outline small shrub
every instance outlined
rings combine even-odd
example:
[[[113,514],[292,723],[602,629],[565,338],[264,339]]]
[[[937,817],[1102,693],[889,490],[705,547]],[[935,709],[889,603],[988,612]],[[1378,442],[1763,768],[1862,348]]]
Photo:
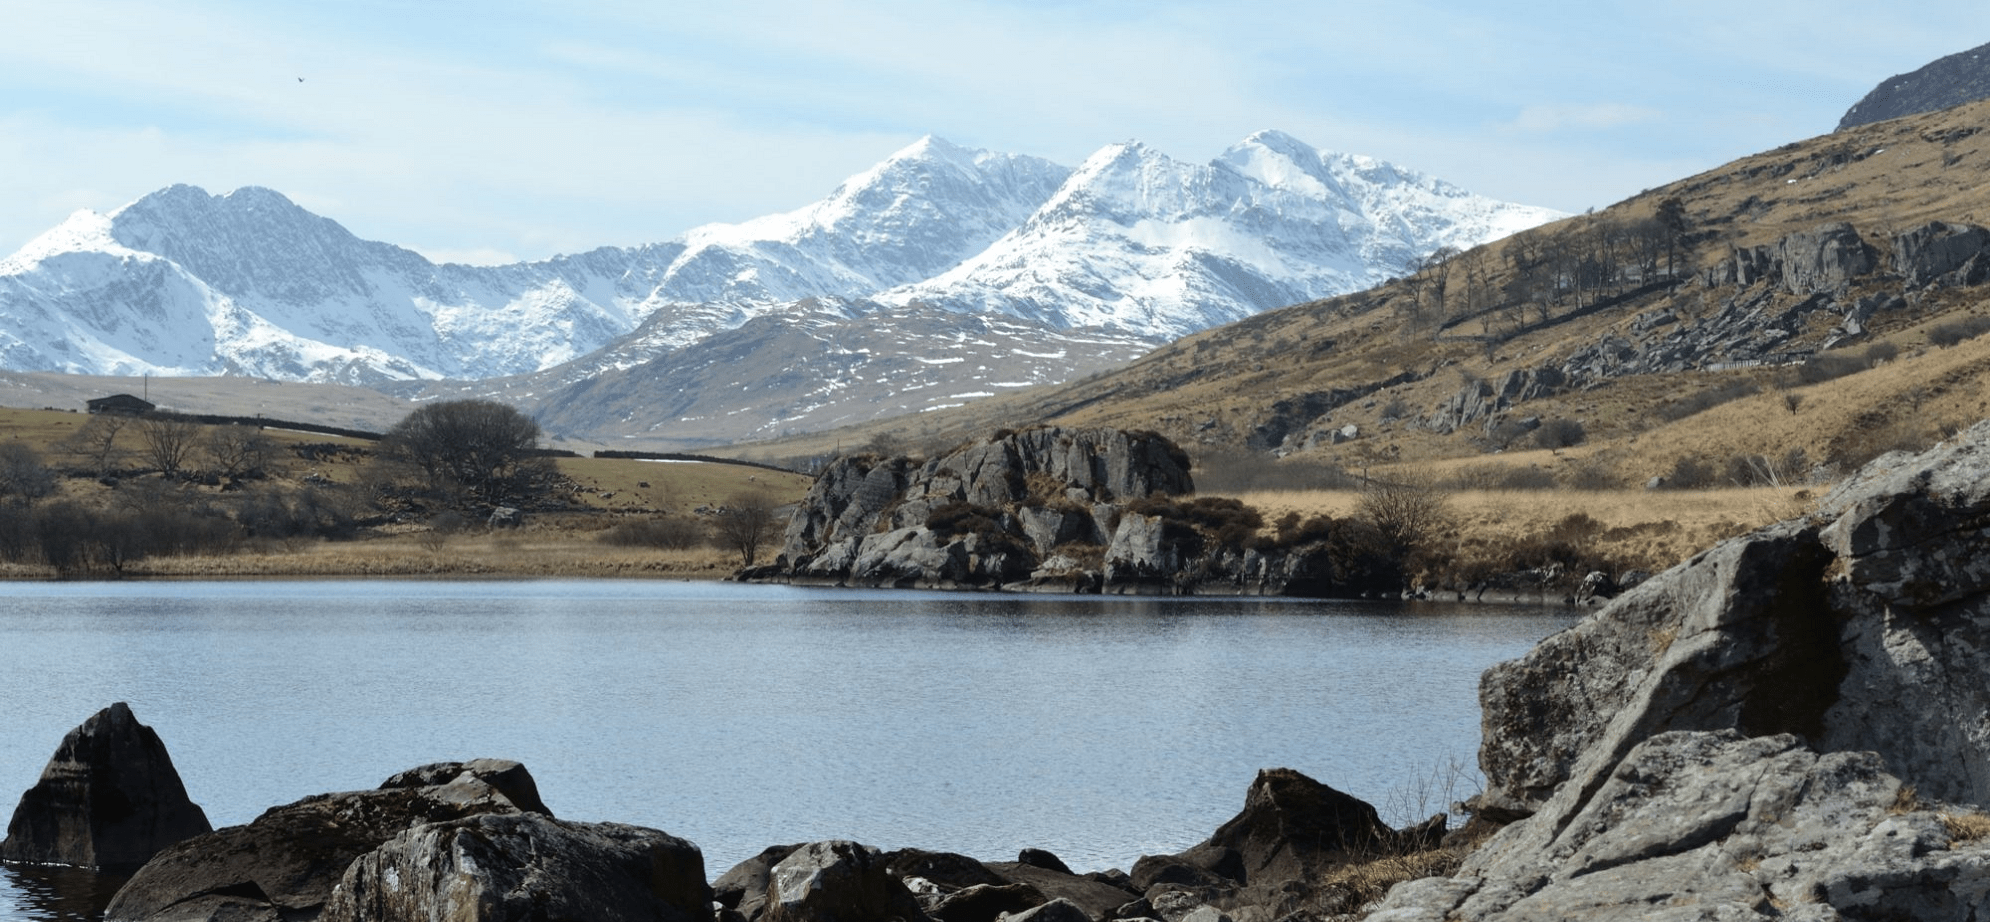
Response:
[[[1971,316],[1937,324],[1929,329],[1928,340],[1931,345],[1947,348],[1976,337],[1990,331],[1990,318]]]
[[[672,550],[688,549],[705,543],[708,536],[706,529],[689,517],[661,515],[623,522],[603,531],[597,538],[601,543],[621,547],[639,547]]]
[[[1898,346],[1890,342],[1881,341],[1869,344],[1864,351],[1864,357],[1869,367],[1892,361],[1898,356],[1900,350]]]
[[[978,534],[990,537],[1006,534],[999,521],[1002,514],[996,510],[962,501],[951,501],[930,510],[924,524],[933,533],[943,538],[951,538],[973,534]]]
[[[1731,401],[1759,393],[1759,389],[1754,383],[1744,380],[1735,380],[1704,389],[1684,398],[1661,405],[1654,411],[1664,421],[1677,421]]]
[[[1712,467],[1697,457],[1690,455],[1683,455],[1676,459],[1672,468],[1664,477],[1664,486],[1669,489],[1701,489],[1709,487],[1714,483],[1715,475]]]
[[[1794,375],[1795,382],[1804,385],[1821,383],[1848,376],[1867,369],[1871,365],[1863,356],[1847,354],[1842,352],[1831,352],[1814,355],[1796,368]]]
[[[1544,421],[1534,432],[1534,441],[1537,446],[1544,449],[1559,449],[1571,447],[1582,443],[1586,438],[1585,428],[1580,421],[1569,419],[1553,419]]]

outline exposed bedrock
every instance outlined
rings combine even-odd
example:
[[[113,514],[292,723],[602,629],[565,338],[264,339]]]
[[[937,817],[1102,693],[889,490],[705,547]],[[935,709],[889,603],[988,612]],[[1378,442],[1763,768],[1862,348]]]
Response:
[[[1481,681],[1486,789],[1474,802],[1481,818],[1514,822],[1482,846],[1455,877],[1399,885],[1377,919],[1758,918],[1762,917],[1976,919],[1990,913],[1990,821],[1977,806],[1990,801],[1990,542],[1990,422],[1919,455],[1895,454],[1878,459],[1825,497],[1816,513],[1722,543],[1640,586],[1517,660],[1490,669]]]

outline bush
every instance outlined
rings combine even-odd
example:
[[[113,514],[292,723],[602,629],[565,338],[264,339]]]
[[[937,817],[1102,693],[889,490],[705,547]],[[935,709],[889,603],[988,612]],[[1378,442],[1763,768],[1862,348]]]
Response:
[[[1316,456],[1302,455],[1280,459],[1265,453],[1236,450],[1211,449],[1198,454],[1193,476],[1198,490],[1213,493],[1295,490],[1352,490],[1360,488],[1361,481],[1337,464]]]
[[[1759,388],[1751,381],[1735,380],[1704,389],[1686,397],[1659,406],[1654,412],[1664,421],[1677,421],[1731,401],[1759,393]]]
[[[1534,432],[1534,441],[1538,447],[1551,450],[1572,447],[1581,443],[1587,438],[1583,424],[1579,420],[1565,419],[1551,419],[1543,422]]]
[[[672,550],[681,550],[697,546],[708,540],[706,530],[689,517],[663,515],[622,522],[602,532],[597,539],[602,543],[622,547],[639,547]]]
[[[1955,320],[1940,323],[1930,328],[1928,334],[1928,340],[1931,345],[1947,348],[1976,337],[1990,331],[1990,318],[1969,316]]]
[[[1712,486],[1715,479],[1714,471],[1710,466],[1695,456],[1685,455],[1676,459],[1672,468],[1664,477],[1664,487],[1668,489],[1700,489]]]
[[[1807,385],[1820,383],[1848,376],[1867,369],[1871,364],[1863,355],[1853,355],[1840,352],[1816,354],[1797,367],[1794,377],[1798,384]]]

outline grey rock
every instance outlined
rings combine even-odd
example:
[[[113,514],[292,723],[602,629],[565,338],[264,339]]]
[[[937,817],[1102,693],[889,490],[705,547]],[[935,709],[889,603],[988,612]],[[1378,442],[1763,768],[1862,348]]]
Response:
[[[903,458],[884,461],[866,456],[840,459],[824,472],[792,516],[775,572],[793,579],[866,585],[941,587],[998,585],[1024,580],[1061,544],[1104,542],[1106,535],[1098,516],[1124,502],[1159,493],[1190,493],[1187,456],[1160,436],[1109,429],[1070,430],[1051,427],[1008,433],[968,444],[921,465]],[[944,534],[925,527],[935,509],[967,509],[996,526],[995,533]]]
[[[523,512],[515,507],[503,506],[493,508],[487,520],[488,528],[517,528],[523,525],[525,516]]]
[[[713,882],[714,900],[726,909],[738,911],[746,920],[756,918],[766,901],[773,867],[801,848],[802,844],[772,846],[736,865]]]
[[[1762,919],[1805,905],[1832,911],[1814,918],[1972,919],[1990,904],[1990,843],[1952,841],[1936,812],[1901,808],[1901,785],[1871,753],[1815,753],[1790,735],[1748,738],[1733,731],[1661,733],[1641,743],[1592,787],[1566,785],[1535,817],[1509,827],[1487,842],[1451,878],[1398,885],[1368,919],[1383,922],[1444,918],[1473,922],[1617,918]]]
[[[1980,226],[1945,222],[1930,222],[1894,237],[1893,270],[1901,276],[1910,290],[1936,284],[1975,285],[1985,280],[1986,270],[1984,255],[1990,248],[1990,231]]]
[[[694,844],[653,829],[610,823],[593,824],[565,822],[534,813],[477,816],[413,827],[349,864],[321,916],[327,922],[464,922],[548,919],[701,922],[712,919],[712,889],[705,882],[702,855]]]
[[[315,919],[351,861],[415,826],[486,814],[525,813],[493,779],[536,805],[536,787],[518,763],[499,760],[479,760],[467,763],[440,763],[397,774],[383,789],[312,796],[265,812],[250,824],[228,827],[166,847],[140,869],[113,898],[104,915],[110,922],[177,922],[181,920],[237,917]]]
[[[1057,899],[1020,913],[1006,915],[1001,918],[1009,922],[1097,922],[1097,919],[1075,904],[1063,899]]]
[[[1798,295],[1808,295],[1816,292],[1842,290],[1855,278],[1873,271],[1878,266],[1877,253],[1850,224],[1840,222],[1821,226],[1812,230],[1789,235],[1781,241],[1782,284],[1785,290]]]
[[[889,874],[887,861],[876,849],[853,842],[836,840],[810,843],[794,851],[771,869],[765,908],[760,918],[769,922],[867,922],[890,919],[920,922],[928,918],[918,901],[901,880]]]
[[[64,736],[34,787],[24,793],[11,818],[4,841],[0,841],[0,860],[123,871],[137,868],[162,849],[212,829],[203,811],[190,800],[163,743],[151,728],[138,722],[127,704],[119,702],[95,714]]]
[[[1126,889],[1083,877],[1019,862],[992,862],[987,866],[1010,883],[1029,885],[1051,901],[1064,900],[1082,909],[1086,916],[1094,920],[1110,919],[1118,908],[1137,898],[1139,894]]]
[[[1525,815],[1566,781],[1594,776],[1642,739],[1665,730],[1735,728],[1751,734],[1790,732],[1829,750],[1873,750],[1926,795],[1970,804],[1990,802],[1990,662],[1977,652],[1990,647],[1990,561],[1977,551],[1990,532],[1990,423],[1984,423],[1919,456],[1893,455],[1876,460],[1825,498],[1815,519],[1791,520],[1719,545],[1621,595],[1615,602],[1517,660],[1490,669],[1481,681],[1484,736],[1480,759],[1489,781],[1479,804],[1497,812]]]
[[[992,922],[1004,914],[1020,913],[1048,902],[1041,892],[1026,884],[977,884],[947,894],[930,909],[929,914],[939,922]]]

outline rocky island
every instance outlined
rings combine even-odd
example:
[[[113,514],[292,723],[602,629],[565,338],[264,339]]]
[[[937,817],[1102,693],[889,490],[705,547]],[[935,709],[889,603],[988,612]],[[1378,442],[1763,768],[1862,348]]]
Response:
[[[1142,858],[1132,869],[1074,873],[1053,855],[1028,849],[1010,863],[914,849],[886,852],[842,840],[774,846],[710,881],[697,846],[655,829],[555,819],[522,765],[495,760],[427,765],[390,778],[379,790],[317,796],[270,810],[253,822],[162,844],[111,903],[106,917],[120,920],[685,919],[766,922],[830,920],[1270,922],[1341,918],[1384,920],[1747,919],[1984,919],[1990,906],[1990,566],[1990,421],[1924,453],[1883,455],[1825,497],[1814,512],[1725,542],[1642,584],[1517,660],[1490,669],[1482,679],[1484,791],[1462,805],[1472,819],[1455,830],[1440,816],[1405,830],[1388,829],[1370,806],[1287,769],[1261,771],[1237,816],[1185,853]],[[933,539],[932,511],[955,503],[1077,506],[1032,521],[1102,525],[1088,507],[1156,482],[1167,458],[1141,445],[1043,429],[1023,436],[1066,448],[1063,476],[1089,470],[1089,491],[1041,496],[1044,470],[1009,467],[1002,438],[925,467],[853,466],[790,532],[823,551],[784,561],[790,576],[833,558],[822,578],[894,571],[853,568],[875,534],[943,552],[941,568],[898,571],[902,580],[1034,579],[985,544]],[[122,839],[158,823],[89,826],[96,841],[57,856],[44,841],[64,810],[116,801],[134,815],[160,808],[119,800],[170,786],[118,782],[140,745],[66,740],[43,782],[61,796],[25,796],[0,851],[12,860],[88,862],[87,854],[130,854]],[[77,731],[138,739],[143,728],[117,705]],[[1147,457],[1145,482],[1100,459]],[[1050,548],[1073,543],[1052,527]]]

